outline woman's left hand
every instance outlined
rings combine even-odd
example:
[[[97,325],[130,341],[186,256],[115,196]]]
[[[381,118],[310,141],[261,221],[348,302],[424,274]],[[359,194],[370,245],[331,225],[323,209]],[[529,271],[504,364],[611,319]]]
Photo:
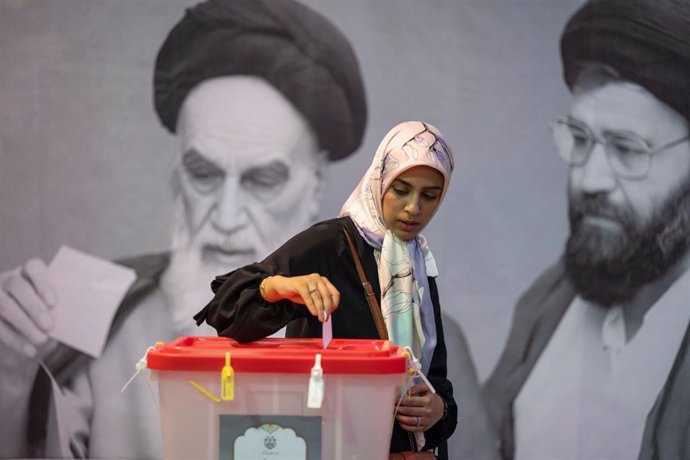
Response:
[[[401,401],[396,417],[397,421],[404,430],[411,432],[422,432],[427,430],[437,423],[443,416],[444,403],[440,396],[431,392],[426,383],[419,383],[410,388],[407,395]]]

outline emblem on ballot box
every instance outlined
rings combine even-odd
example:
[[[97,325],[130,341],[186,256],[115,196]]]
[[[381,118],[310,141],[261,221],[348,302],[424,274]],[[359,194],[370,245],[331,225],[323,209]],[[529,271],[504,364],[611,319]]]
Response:
[[[277,443],[275,436],[271,435],[267,435],[265,439],[264,440],[264,446],[268,449],[272,449],[276,447]]]

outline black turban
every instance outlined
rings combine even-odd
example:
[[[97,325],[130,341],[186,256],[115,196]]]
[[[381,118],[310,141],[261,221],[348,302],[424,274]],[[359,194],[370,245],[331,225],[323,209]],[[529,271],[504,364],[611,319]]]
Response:
[[[616,70],[622,79],[635,83],[645,88],[657,98],[681,114],[690,122],[690,0],[591,0],[572,16],[565,28],[561,40],[561,50],[565,81],[572,90],[582,65],[591,62],[602,63]]]
[[[238,75],[253,75],[263,78],[287,98],[307,120],[316,136],[321,148],[327,150],[331,161],[344,158],[356,150],[361,143],[367,116],[365,94],[357,60],[347,39],[332,23],[312,10],[291,0],[210,0],[188,9],[182,20],[172,29],[159,52],[156,62],[154,80],[154,105],[162,123],[170,132],[175,132],[179,110],[185,98],[193,87],[205,80],[216,77]]]

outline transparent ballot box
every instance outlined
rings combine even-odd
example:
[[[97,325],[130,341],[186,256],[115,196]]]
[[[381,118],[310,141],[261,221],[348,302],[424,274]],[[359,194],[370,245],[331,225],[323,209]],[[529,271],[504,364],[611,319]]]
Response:
[[[405,382],[406,358],[400,349],[389,341],[377,340],[333,339],[324,350],[321,339],[286,339],[270,338],[243,344],[224,337],[183,337],[171,342],[157,345],[147,353],[147,365],[158,384],[165,459],[251,459],[328,460],[351,459],[368,460],[387,459],[394,418],[396,396]]]

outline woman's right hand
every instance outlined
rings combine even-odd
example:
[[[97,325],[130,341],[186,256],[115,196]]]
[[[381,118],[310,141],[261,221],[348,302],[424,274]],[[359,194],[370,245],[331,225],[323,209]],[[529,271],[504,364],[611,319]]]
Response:
[[[284,299],[306,306],[311,314],[324,323],[330,314],[339,306],[340,293],[327,278],[316,273],[307,275],[289,277],[278,275],[265,278],[262,282],[261,296],[268,302],[275,302]]]

